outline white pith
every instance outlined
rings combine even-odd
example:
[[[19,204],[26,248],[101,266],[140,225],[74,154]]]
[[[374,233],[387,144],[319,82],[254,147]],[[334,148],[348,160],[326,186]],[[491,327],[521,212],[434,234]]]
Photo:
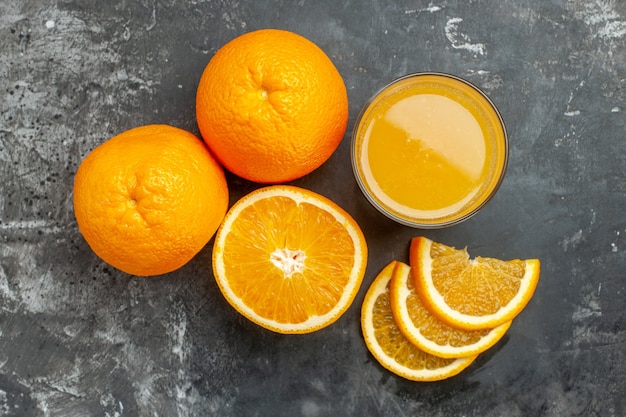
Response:
[[[293,250],[286,248],[278,248],[270,254],[270,262],[276,266],[280,270],[281,270],[286,278],[290,278],[295,273],[302,273],[305,268],[306,253],[301,250]]]

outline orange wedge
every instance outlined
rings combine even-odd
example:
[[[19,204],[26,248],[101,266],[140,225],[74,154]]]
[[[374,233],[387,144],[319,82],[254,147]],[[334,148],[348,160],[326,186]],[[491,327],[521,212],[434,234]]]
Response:
[[[511,320],[493,329],[477,330],[470,331],[458,329],[447,325],[434,316],[423,304],[414,287],[414,282],[409,265],[397,261],[390,284],[391,306],[395,321],[403,334],[408,340],[427,353],[444,358],[452,358],[465,357],[482,353],[501,339],[511,325]]]
[[[396,374],[409,380],[418,381],[433,381],[442,380],[456,375],[472,363],[476,357],[476,355],[465,358],[451,359],[445,359],[426,353],[413,344],[402,334],[393,317],[390,300],[390,282],[397,262],[393,261],[386,266],[373,281],[365,296],[361,312],[361,323],[363,335],[367,348],[375,358],[383,367]]]
[[[367,263],[367,246],[360,228],[351,216],[329,199],[310,191],[292,186],[279,185],[258,189],[240,199],[228,212],[216,235],[213,250],[213,271],[219,287],[227,301],[241,314],[264,328],[281,333],[309,333],[325,327],[336,321],[350,306],[360,287]]]
[[[410,250],[410,262],[417,292],[424,304],[436,317],[450,326],[468,330],[491,329],[510,321],[522,311],[532,297],[540,275],[540,263],[538,259],[504,261],[492,258],[477,257],[471,260],[466,249],[459,250],[430,240],[424,237],[417,237],[412,240]]]

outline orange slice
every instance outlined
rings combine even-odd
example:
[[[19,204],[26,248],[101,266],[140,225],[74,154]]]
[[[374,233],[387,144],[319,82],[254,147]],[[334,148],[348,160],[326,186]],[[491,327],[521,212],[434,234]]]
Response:
[[[329,199],[310,191],[297,187],[281,185],[261,188],[241,198],[228,212],[216,235],[213,251],[213,271],[219,287],[227,301],[241,314],[264,328],[281,333],[309,333],[327,326],[334,322],[348,309],[360,287],[367,263],[367,246],[360,228],[351,216]]]
[[[416,292],[410,266],[401,262],[397,262],[393,274],[390,285],[391,306],[395,321],[405,337],[422,350],[433,355],[445,358],[452,358],[465,357],[478,354],[485,351],[499,341],[511,325],[511,320],[493,329],[476,330],[472,331],[458,329],[447,325],[434,316],[424,305]]]
[[[456,375],[472,363],[476,357],[476,355],[465,358],[445,359],[432,355],[421,350],[410,342],[401,332],[394,319],[391,309],[389,285],[397,262],[392,260],[376,277],[366,293],[361,312],[361,323],[364,340],[369,351],[382,366],[392,372],[407,379],[415,381],[435,381],[445,379]]]
[[[466,249],[459,250],[430,240],[424,237],[416,237],[411,242],[410,261],[416,289],[424,304],[437,318],[451,326],[467,330],[490,329],[510,321],[521,312],[533,295],[540,275],[540,263],[538,259],[504,261],[492,258],[477,257],[471,260]]]

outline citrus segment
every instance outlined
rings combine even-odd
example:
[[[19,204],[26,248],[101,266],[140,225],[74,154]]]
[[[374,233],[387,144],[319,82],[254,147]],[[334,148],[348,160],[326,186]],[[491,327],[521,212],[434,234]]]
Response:
[[[327,198],[307,190],[291,186],[269,186],[255,191],[243,197],[229,210],[216,236],[213,252],[213,269],[216,280],[227,301],[244,316],[263,327],[281,333],[307,333],[326,327],[338,319],[351,304],[361,284],[367,261],[367,246],[359,226],[345,211]]]
[[[220,48],[207,65],[199,82],[196,99],[196,116],[201,135],[223,165],[230,171],[243,178],[260,183],[283,183],[305,175],[322,165],[333,153],[343,138],[348,123],[348,96],[342,77],[328,56],[313,42],[293,32],[274,29],[262,29],[238,36]]]
[[[146,125],[126,131],[104,142],[87,155],[81,163],[75,176],[73,201],[75,215],[80,231],[91,248],[103,260],[126,273],[142,276],[160,275],[173,271],[188,262],[205,246],[216,231],[228,208],[228,189],[223,170],[200,139],[191,133],[168,125]]]
[[[437,381],[456,375],[472,363],[476,357],[475,355],[464,358],[448,359],[437,357],[421,350],[410,342],[401,332],[394,319],[391,308],[389,285],[397,262],[392,260],[379,274],[372,283],[367,292],[362,306],[361,319],[362,330],[367,348],[381,365],[392,372],[407,379],[417,381]]]
[[[538,259],[504,261],[492,258],[477,257],[471,260],[466,249],[461,250],[432,241],[424,237],[416,237],[411,241],[410,262],[417,291],[424,304],[437,318],[451,326],[467,330],[490,329],[510,321],[526,306],[533,294],[539,278],[540,264]]]
[[[390,285],[391,306],[394,318],[404,336],[422,350],[433,355],[445,358],[452,358],[465,357],[478,354],[488,349],[501,339],[511,325],[511,320],[493,329],[467,331],[448,326],[433,315],[424,305],[416,292],[410,266],[402,262],[397,262],[393,274]]]

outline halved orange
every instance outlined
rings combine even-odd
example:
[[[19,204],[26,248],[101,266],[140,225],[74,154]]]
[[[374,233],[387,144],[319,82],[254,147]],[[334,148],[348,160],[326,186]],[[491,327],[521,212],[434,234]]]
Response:
[[[225,298],[238,312],[264,328],[281,333],[309,333],[327,326],[334,322],[348,309],[360,287],[367,263],[367,246],[361,230],[353,218],[332,201],[316,193],[294,186],[278,185],[258,189],[243,197],[230,208],[216,235],[213,251],[213,271],[219,287]]]
[[[435,381],[445,379],[458,374],[475,360],[477,354],[466,358],[446,359],[432,355],[421,350],[410,342],[401,332],[394,319],[391,308],[389,285],[397,262],[393,260],[379,273],[370,286],[365,296],[361,312],[361,323],[364,339],[368,349],[374,357],[383,367],[400,376],[413,381]]]
[[[424,304],[437,318],[451,326],[467,330],[490,329],[510,321],[522,311],[532,297],[540,275],[540,263],[538,259],[523,260],[519,259],[504,261],[493,258],[477,257],[471,260],[466,249],[461,250],[432,241],[424,237],[416,237],[411,241],[410,256],[410,263],[417,291]]]
[[[433,355],[445,358],[452,358],[465,357],[482,353],[499,341],[511,325],[511,320],[493,329],[475,330],[462,330],[449,326],[437,318],[425,307],[415,289],[410,266],[402,262],[397,262],[393,274],[390,285],[391,306],[395,321],[405,337],[422,350]]]

